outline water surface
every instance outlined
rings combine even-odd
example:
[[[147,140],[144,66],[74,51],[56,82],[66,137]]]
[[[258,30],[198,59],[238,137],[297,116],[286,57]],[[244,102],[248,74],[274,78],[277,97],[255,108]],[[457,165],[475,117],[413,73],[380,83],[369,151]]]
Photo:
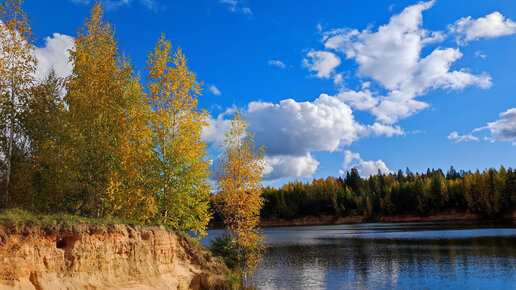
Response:
[[[516,225],[512,222],[500,223],[482,222],[430,222],[426,223],[387,223],[265,228],[267,251],[264,260],[256,271],[253,284],[259,289],[414,289],[516,289]],[[209,241],[223,232],[219,230],[210,230],[207,237],[202,240],[203,245],[209,245]]]

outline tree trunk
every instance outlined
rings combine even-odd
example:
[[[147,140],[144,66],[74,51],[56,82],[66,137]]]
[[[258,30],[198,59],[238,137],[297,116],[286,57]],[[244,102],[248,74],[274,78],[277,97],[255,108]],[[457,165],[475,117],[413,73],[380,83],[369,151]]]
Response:
[[[4,202],[5,202],[4,206],[5,208],[9,208],[10,199],[9,192],[10,179],[12,163],[12,151],[14,135],[15,108],[14,99],[14,80],[12,80],[11,83],[11,103],[12,109],[10,121],[10,127],[8,147],[7,164],[7,169],[5,191]]]

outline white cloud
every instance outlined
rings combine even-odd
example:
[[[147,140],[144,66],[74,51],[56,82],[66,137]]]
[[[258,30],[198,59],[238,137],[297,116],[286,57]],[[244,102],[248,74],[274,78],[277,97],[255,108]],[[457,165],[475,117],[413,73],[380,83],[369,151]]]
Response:
[[[243,7],[242,9],[241,7],[241,12],[245,15],[251,15],[253,14],[252,11],[249,7]]]
[[[267,178],[274,179],[282,177],[309,176],[317,170],[318,162],[310,153],[318,151],[336,151],[364,137],[384,135],[388,137],[405,135],[404,130],[394,124],[399,120],[410,116],[430,106],[417,98],[437,89],[458,90],[474,85],[487,89],[491,84],[491,78],[486,74],[474,74],[464,68],[452,69],[452,65],[463,56],[460,49],[443,47],[424,49],[431,44],[441,43],[445,37],[443,32],[422,29],[423,11],[430,8],[435,2],[431,1],[409,6],[397,15],[393,16],[388,23],[374,30],[338,29],[323,33],[323,42],[327,51],[309,50],[302,63],[319,78],[333,79],[339,90],[334,96],[322,94],[312,102],[298,102],[292,99],[286,99],[276,103],[259,101],[249,103],[247,109],[243,112],[249,126],[249,131],[255,134],[255,144],[259,146],[264,145],[267,153]],[[346,167],[353,165],[364,176],[377,173],[378,168],[385,173],[391,172],[382,160],[363,160],[358,153],[350,153],[345,159]],[[362,88],[353,90],[343,86],[343,75],[336,71],[341,62],[340,53],[358,64],[357,74]],[[360,124],[354,118],[352,109],[368,111],[376,117],[377,121],[371,124]],[[227,125],[223,118],[211,119],[213,130],[210,138]],[[235,5],[240,2],[234,0],[227,0]],[[274,65],[272,60],[269,64]]]
[[[253,14],[252,10],[248,7],[244,5],[243,1],[239,0],[219,0],[219,4],[220,3],[227,5],[229,11],[249,16],[252,16]]]
[[[452,25],[448,26],[451,32],[459,34],[464,37],[465,41],[477,40],[481,38],[494,38],[502,36],[509,35],[516,33],[516,23],[510,19],[506,19],[500,12],[495,12],[477,19],[473,19],[469,16],[458,20]]]
[[[347,169],[350,168],[352,161],[357,160],[361,160],[360,155],[359,153],[354,153],[348,150],[346,150],[344,156],[343,167]]]
[[[370,132],[378,136],[384,135],[388,137],[403,135],[405,135],[404,131],[401,127],[397,126],[392,126],[383,124],[376,122],[372,125],[367,125],[368,132]]]
[[[269,60],[268,63],[269,65],[278,67],[283,69],[284,68],[286,67],[284,63],[282,61],[278,60]]]
[[[392,172],[381,159],[376,161],[371,160],[367,161],[363,160],[358,153],[354,153],[348,150],[344,151],[344,158],[343,165],[344,169],[356,168],[360,175],[365,178],[377,174],[379,169],[383,174],[393,173]],[[342,175],[345,171],[341,170],[338,172]]]
[[[32,52],[37,61],[36,71],[34,71],[33,76],[36,81],[41,81],[47,77],[51,69],[54,70],[58,77],[66,77],[70,75],[74,66],[69,60],[70,55],[69,51],[73,49],[75,44],[73,37],[63,34],[55,33],[50,37],[45,37],[45,45],[41,47],[31,46],[33,48]],[[5,27],[2,21],[0,19],[0,26]],[[21,37],[17,32],[15,37]],[[4,39],[0,39],[1,43]]]
[[[363,91],[345,90],[338,93],[337,97],[341,100],[345,102],[354,108],[360,110],[370,110],[374,108],[378,104],[379,100],[373,96],[373,94],[367,89]]]
[[[316,29],[319,33],[322,32],[322,28],[323,30],[322,26],[322,25],[323,24],[319,23],[316,25]]]
[[[485,59],[487,56],[481,51],[479,50],[475,52],[475,57],[479,57],[483,59]]]
[[[319,163],[316,159],[311,156],[308,152],[306,155],[298,156],[283,155],[269,156],[265,156],[265,161],[264,180],[275,180],[284,177],[310,177],[314,174],[318,167]]]
[[[74,66],[69,60],[69,50],[74,49],[74,38],[63,34],[55,33],[54,32],[53,37],[45,37],[45,47],[36,47],[35,51],[35,55],[38,61],[37,69],[35,75],[36,79],[41,80],[47,76],[51,69],[55,71],[58,77],[66,77],[70,75]]]
[[[335,68],[339,66],[341,62],[340,58],[331,52],[325,51],[311,51],[307,53],[307,57],[303,61],[304,66],[310,70],[316,72],[316,76],[319,78],[329,78],[335,72]]]
[[[114,10],[118,9],[123,6],[129,6],[136,0],[105,0],[101,2],[104,6],[106,10]],[[162,9],[164,7],[160,5],[159,5],[157,1],[155,0],[138,0],[139,3],[148,9],[156,12]],[[68,0],[74,3],[80,4],[87,5],[93,2],[94,1],[88,0]]]
[[[133,1],[131,0],[106,0],[104,1],[103,2],[104,7],[105,5],[106,10],[114,10],[118,9],[122,6],[127,6]]]
[[[350,107],[335,97],[323,94],[312,102],[297,102],[292,99],[283,100],[276,104],[258,101],[250,103],[245,114],[251,132],[255,133],[255,142],[258,146],[265,145],[267,154],[272,155],[286,155],[303,156],[310,151],[336,151],[340,146],[350,144],[359,139],[359,134],[366,129],[355,121]]]
[[[319,162],[310,154],[315,151],[335,151],[360,139],[372,135],[384,135],[389,137],[406,133],[398,126],[391,126],[378,123],[370,125],[364,125],[355,121],[351,108],[338,97],[322,94],[312,102],[298,102],[292,99],[286,99],[276,103],[271,103],[259,101],[249,103],[243,114],[249,126],[249,131],[254,134],[254,142],[257,147],[265,146],[267,170],[264,178],[271,180],[283,177],[303,177],[310,176],[317,170]],[[216,118],[209,116],[208,121],[210,126],[203,131],[203,140],[219,145],[230,125],[230,121],[224,118],[234,112],[234,108],[221,114]]]
[[[231,125],[231,120],[227,119],[226,116],[229,116],[235,113],[235,108],[230,108],[220,114],[215,118],[210,115],[207,116],[208,127],[204,127],[201,137],[204,141],[208,143],[212,143],[216,148],[220,147],[225,137],[225,134],[229,129]]]
[[[383,174],[388,174],[393,172],[388,168],[387,167],[385,163],[381,160],[374,161],[370,160],[371,161],[360,161],[356,168],[361,176],[364,177],[368,177],[372,175],[376,175],[379,171]]]
[[[342,73],[338,73],[334,75],[334,84],[337,86],[342,86],[344,81],[344,79]]]
[[[462,57],[462,53],[456,48],[436,48],[426,56],[422,56],[422,49],[432,43],[441,42],[444,38],[444,33],[437,31],[429,31],[422,28],[423,19],[422,12],[432,6],[435,1],[429,1],[410,6],[404,9],[400,14],[392,16],[388,24],[380,26],[376,32],[369,29],[361,31],[346,28],[333,30],[324,33],[323,41],[326,49],[345,54],[347,58],[355,61],[358,65],[357,76],[371,79],[379,83],[386,91],[385,95],[376,95],[366,89],[362,92],[350,91],[344,91],[341,96],[356,109],[369,111],[381,122],[391,124],[410,116],[428,107],[429,104],[414,99],[436,89],[448,89],[459,90],[475,84],[481,88],[488,88],[491,84],[491,78],[488,74],[473,75],[465,69],[451,70],[452,64]],[[324,76],[328,76],[332,71],[326,70]]]
[[[478,138],[474,136],[471,134],[463,135],[459,135],[457,131],[454,131],[450,133],[447,138],[450,140],[454,140],[456,142],[454,143],[473,141],[478,141]]]
[[[209,86],[209,91],[213,94],[217,96],[220,96],[222,94],[218,88],[214,85],[213,84]]]
[[[279,143],[284,142],[288,142],[288,136],[274,136],[273,133],[268,136],[263,136],[264,132],[256,132],[255,127],[249,121],[251,117],[254,121],[263,122],[259,118],[267,119],[269,117],[274,117],[269,114],[260,116],[258,110],[251,113],[248,110],[242,113],[248,123],[250,132],[255,133],[254,138],[256,147],[266,145],[266,155],[264,159],[265,166],[263,179],[268,181],[275,180],[284,177],[309,177],[317,170],[319,163],[308,151],[299,152],[299,151],[288,152],[288,150],[275,150],[284,152],[286,154],[280,154],[271,150],[267,150],[270,146],[270,142],[276,139],[280,139]],[[211,143],[213,147],[220,149],[226,133],[230,129],[231,123],[230,117],[235,113],[236,108],[230,108],[214,118],[209,114],[207,119],[209,126],[205,127],[202,134],[202,139],[206,142]],[[220,160],[217,156],[210,166],[213,170],[219,165]],[[288,144],[287,147],[291,148],[294,144]],[[267,142],[257,141],[257,138]],[[273,138],[268,140],[266,138]]]
[[[516,146],[516,108],[511,108],[504,112],[500,113],[500,118],[493,122],[488,122],[486,126],[474,129],[472,132],[478,132],[488,130],[491,135],[483,139],[491,142],[500,141],[506,141],[511,142]],[[459,135],[457,131],[454,131],[449,134],[448,139],[455,140],[455,143],[466,141],[479,141],[478,137],[477,137],[472,134],[463,135]]]
[[[479,131],[486,129],[490,131],[491,136],[487,139],[493,142],[496,141],[509,141],[516,142],[516,108],[512,108],[500,114],[500,119],[493,122],[488,122],[487,126],[475,129],[474,132]]]

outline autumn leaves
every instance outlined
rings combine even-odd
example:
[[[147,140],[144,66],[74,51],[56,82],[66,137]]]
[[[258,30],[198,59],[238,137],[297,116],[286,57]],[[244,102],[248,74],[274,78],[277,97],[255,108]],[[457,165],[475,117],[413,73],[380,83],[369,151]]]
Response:
[[[61,79],[51,72],[46,80],[36,83],[32,76],[36,66],[27,18],[21,9],[22,0],[2,0],[0,13],[1,17],[0,86],[2,118],[0,132],[3,207],[17,207],[44,213],[68,213],[94,217],[111,217],[143,223],[160,223],[180,231],[192,231],[203,236],[211,216],[209,209],[210,187],[207,180],[211,174],[206,156],[206,144],[200,137],[207,124],[208,112],[197,107],[202,85],[188,68],[186,59],[180,48],[173,50],[170,42],[162,35],[154,49],[148,54],[145,85],[135,72],[128,58],[120,53],[113,26],[104,20],[101,3],[94,4],[89,17],[75,39],[75,47],[69,54],[74,69],[69,77]],[[233,120],[231,130],[227,133],[221,165],[217,172],[219,193],[215,199],[225,219],[227,228],[232,235],[239,259],[247,272],[255,268],[263,250],[262,237],[256,229],[263,201],[260,196],[263,165],[263,150],[255,149],[244,119],[238,112]]]
[[[223,144],[225,150],[222,156],[220,167],[217,171],[217,179],[219,190],[217,201],[218,211],[222,216],[227,230],[232,233],[231,237],[235,246],[237,259],[240,263],[240,267],[247,273],[252,273],[261,260],[264,249],[263,242],[264,237],[258,230],[259,216],[263,203],[261,181],[264,166],[263,157],[264,153],[263,148],[254,148],[253,137],[247,130],[247,125],[239,111],[232,120],[230,131],[226,133],[226,137]]]

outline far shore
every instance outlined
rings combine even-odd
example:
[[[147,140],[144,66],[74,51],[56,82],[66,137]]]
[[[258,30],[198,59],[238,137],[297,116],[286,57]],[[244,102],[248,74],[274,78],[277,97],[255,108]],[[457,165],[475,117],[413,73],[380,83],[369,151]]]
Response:
[[[441,221],[454,221],[479,220],[494,220],[491,218],[486,218],[478,214],[465,212],[447,211],[423,216],[416,214],[403,214],[375,217],[377,218],[367,218],[361,215],[340,216],[336,215],[305,216],[300,218],[288,219],[274,217],[260,220],[259,227],[263,228],[270,227],[295,226],[331,225],[365,223],[373,223],[377,222],[382,223],[420,222]],[[514,211],[503,216],[500,220],[516,220],[516,209]],[[210,223],[209,229],[223,228],[222,225],[215,223]]]

